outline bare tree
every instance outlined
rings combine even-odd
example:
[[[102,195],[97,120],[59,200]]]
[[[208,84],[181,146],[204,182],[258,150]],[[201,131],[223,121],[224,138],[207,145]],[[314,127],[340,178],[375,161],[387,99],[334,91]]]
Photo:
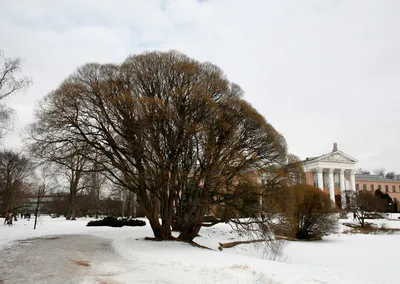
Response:
[[[356,171],[356,174],[359,174],[370,175],[370,171],[360,168],[359,167]]]
[[[84,190],[88,197],[88,201],[87,208],[88,214],[93,215],[97,218],[101,209],[101,197],[102,189],[107,183],[107,178],[102,173],[98,171],[97,162],[92,165],[92,169],[90,169],[88,165],[87,172],[85,172],[82,178],[82,182]]]
[[[6,58],[0,49],[0,100],[1,100],[15,92],[16,92],[29,86],[31,82],[30,78],[24,77],[20,78],[16,78],[15,74],[21,70],[21,58]],[[4,138],[8,131],[12,125],[14,112],[11,108],[9,108],[2,104],[0,104],[0,138]]]
[[[396,175],[396,173],[394,172],[389,172],[384,176],[388,179],[395,179]]]
[[[80,68],[57,89],[46,96],[36,113],[37,121],[35,125],[41,127],[40,135],[36,135],[37,140],[59,147],[66,143],[76,146],[85,144],[101,156],[101,167],[112,181],[135,193],[150,223],[155,237],[159,239],[172,239],[171,226],[176,225],[181,232],[179,239],[191,241],[200,230],[205,212],[222,201],[227,191],[232,191],[237,180],[244,179],[246,170],[271,169],[274,164],[283,164],[286,159],[287,147],[284,138],[253,108],[242,99],[243,92],[238,86],[229,82],[219,68],[209,63],[200,63],[178,52],[152,52],[130,57],[121,65],[88,64]],[[85,153],[86,158],[91,159],[89,153]]]
[[[30,85],[31,81],[28,77],[16,78],[14,74],[21,70],[21,58],[9,58],[5,57],[3,51],[0,50],[0,100],[8,96],[17,91],[25,88]]]
[[[42,166],[53,168],[61,180],[66,180],[69,196],[69,209],[66,216],[67,220],[75,220],[77,216],[77,196],[81,191],[89,185],[84,182],[83,178],[87,173],[90,167],[89,162],[83,154],[82,156],[82,149],[77,150],[69,145],[64,144],[63,147],[57,147],[60,145],[48,145],[39,140],[34,140],[32,135],[32,140],[28,140],[28,148],[31,155],[37,159]]]
[[[381,177],[385,177],[385,169],[383,168],[377,168],[379,169],[374,169],[373,172],[375,175],[379,175]]]
[[[1,212],[5,213],[5,214],[16,211],[24,206],[24,201],[28,194],[34,179],[34,167],[30,160],[23,155],[17,152],[9,150],[0,150],[0,188],[1,208]]]
[[[36,123],[29,126],[27,130],[29,137],[25,141],[29,153],[38,160],[38,163],[50,166],[54,165],[59,175],[67,181],[69,197],[69,209],[66,215],[67,220],[75,220],[77,216],[77,195],[85,188],[90,186],[88,181],[83,178],[93,169],[93,164],[90,159],[97,160],[88,146],[81,143],[75,143],[74,137],[64,136],[61,140],[56,140],[57,138],[53,137],[53,133],[49,127],[57,127],[53,122],[51,116],[47,116],[43,113],[40,113],[41,119]]]
[[[350,190],[346,193],[349,197],[348,210],[353,213],[363,229],[365,225],[365,220],[369,212],[374,212],[379,211],[382,207],[383,203],[380,197],[375,194],[370,192],[360,191],[352,191]]]
[[[59,173],[66,179],[68,183],[68,187],[69,201],[68,200],[69,208],[66,217],[67,220],[76,220],[77,214],[77,198],[78,194],[82,192],[88,185],[83,182],[83,178],[86,173],[86,168],[88,163],[87,159],[83,156],[78,153],[68,158],[70,159],[63,159],[62,163],[59,163]]]
[[[37,169],[39,173],[39,176],[35,184],[36,189],[37,187],[37,193],[36,191],[37,198],[35,210],[35,214],[34,229],[36,229],[37,221],[41,207],[41,203],[43,199],[46,195],[50,195],[56,191],[59,186],[56,173],[54,167],[50,167],[52,166],[48,164],[43,166],[39,166]]]

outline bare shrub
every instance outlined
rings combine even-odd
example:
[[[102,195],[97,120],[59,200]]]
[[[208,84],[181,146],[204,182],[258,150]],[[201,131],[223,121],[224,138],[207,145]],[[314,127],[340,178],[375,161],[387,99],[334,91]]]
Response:
[[[283,223],[278,224],[279,228],[276,230],[284,236],[300,239],[319,239],[328,234],[336,232],[338,223],[334,208],[333,210],[329,196],[316,187],[303,184],[299,184],[287,188],[287,198],[285,207],[282,215],[284,216]]]

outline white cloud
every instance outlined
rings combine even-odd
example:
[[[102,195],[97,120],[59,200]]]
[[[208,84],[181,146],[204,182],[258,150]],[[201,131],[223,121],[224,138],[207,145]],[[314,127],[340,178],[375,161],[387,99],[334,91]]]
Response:
[[[269,1],[210,0],[206,1],[185,0],[107,1],[82,0],[62,1],[14,1],[0,0],[0,29],[1,47],[8,56],[18,56],[25,59],[24,73],[32,77],[35,84],[24,94],[17,94],[7,101],[19,112],[18,129],[32,120],[30,111],[34,106],[35,102],[55,87],[78,66],[90,61],[107,62],[120,62],[130,54],[153,49],[176,49],[200,60],[208,60],[220,66],[232,81],[239,83],[246,92],[245,97],[286,137],[291,151],[301,157],[317,155],[330,151],[334,141],[338,142],[340,149],[359,159],[362,167],[381,167],[400,172],[396,157],[400,155],[398,126],[400,121],[397,109],[400,100],[398,79],[400,74],[400,35],[398,31],[400,20],[396,14],[400,7],[398,0],[361,0],[345,1],[341,0]]]

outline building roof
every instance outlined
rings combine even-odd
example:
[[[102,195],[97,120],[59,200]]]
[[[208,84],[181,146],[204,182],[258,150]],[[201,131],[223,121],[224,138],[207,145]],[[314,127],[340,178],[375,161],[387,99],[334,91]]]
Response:
[[[356,174],[355,177],[356,180],[363,181],[372,181],[389,182],[400,182],[400,180],[396,179],[388,179],[379,175],[361,174]]]
[[[314,157],[309,157],[302,161],[303,164],[305,164],[319,161],[332,162],[348,163],[353,164],[357,163],[358,161],[354,158],[346,154],[341,151],[337,150],[338,151],[333,151],[329,153],[320,156]]]

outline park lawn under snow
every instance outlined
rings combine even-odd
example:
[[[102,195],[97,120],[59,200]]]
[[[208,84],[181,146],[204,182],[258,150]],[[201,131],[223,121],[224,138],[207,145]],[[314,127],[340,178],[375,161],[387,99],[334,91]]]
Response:
[[[400,248],[400,235],[359,235],[337,234],[326,237],[321,241],[309,242],[286,242],[283,255],[277,262],[266,259],[261,246],[243,245],[221,251],[217,249],[219,242],[231,242],[239,239],[228,224],[219,224],[210,228],[203,228],[195,241],[213,250],[197,248],[185,243],[171,241],[167,242],[146,241],[143,237],[152,236],[151,227],[126,227],[120,228],[98,227],[86,227],[88,219],[80,219],[76,221],[67,221],[62,218],[54,219],[47,217],[42,217],[35,232],[32,221],[18,220],[12,227],[0,226],[0,249],[12,245],[16,240],[62,234],[85,234],[111,239],[114,249],[121,257],[122,261],[111,260],[98,263],[89,269],[101,271],[110,283],[263,283],[267,284],[306,283],[400,283],[400,277],[397,271],[397,253]],[[374,223],[384,224],[388,227],[400,228],[400,221],[374,220]],[[81,283],[98,283],[89,274]]]

